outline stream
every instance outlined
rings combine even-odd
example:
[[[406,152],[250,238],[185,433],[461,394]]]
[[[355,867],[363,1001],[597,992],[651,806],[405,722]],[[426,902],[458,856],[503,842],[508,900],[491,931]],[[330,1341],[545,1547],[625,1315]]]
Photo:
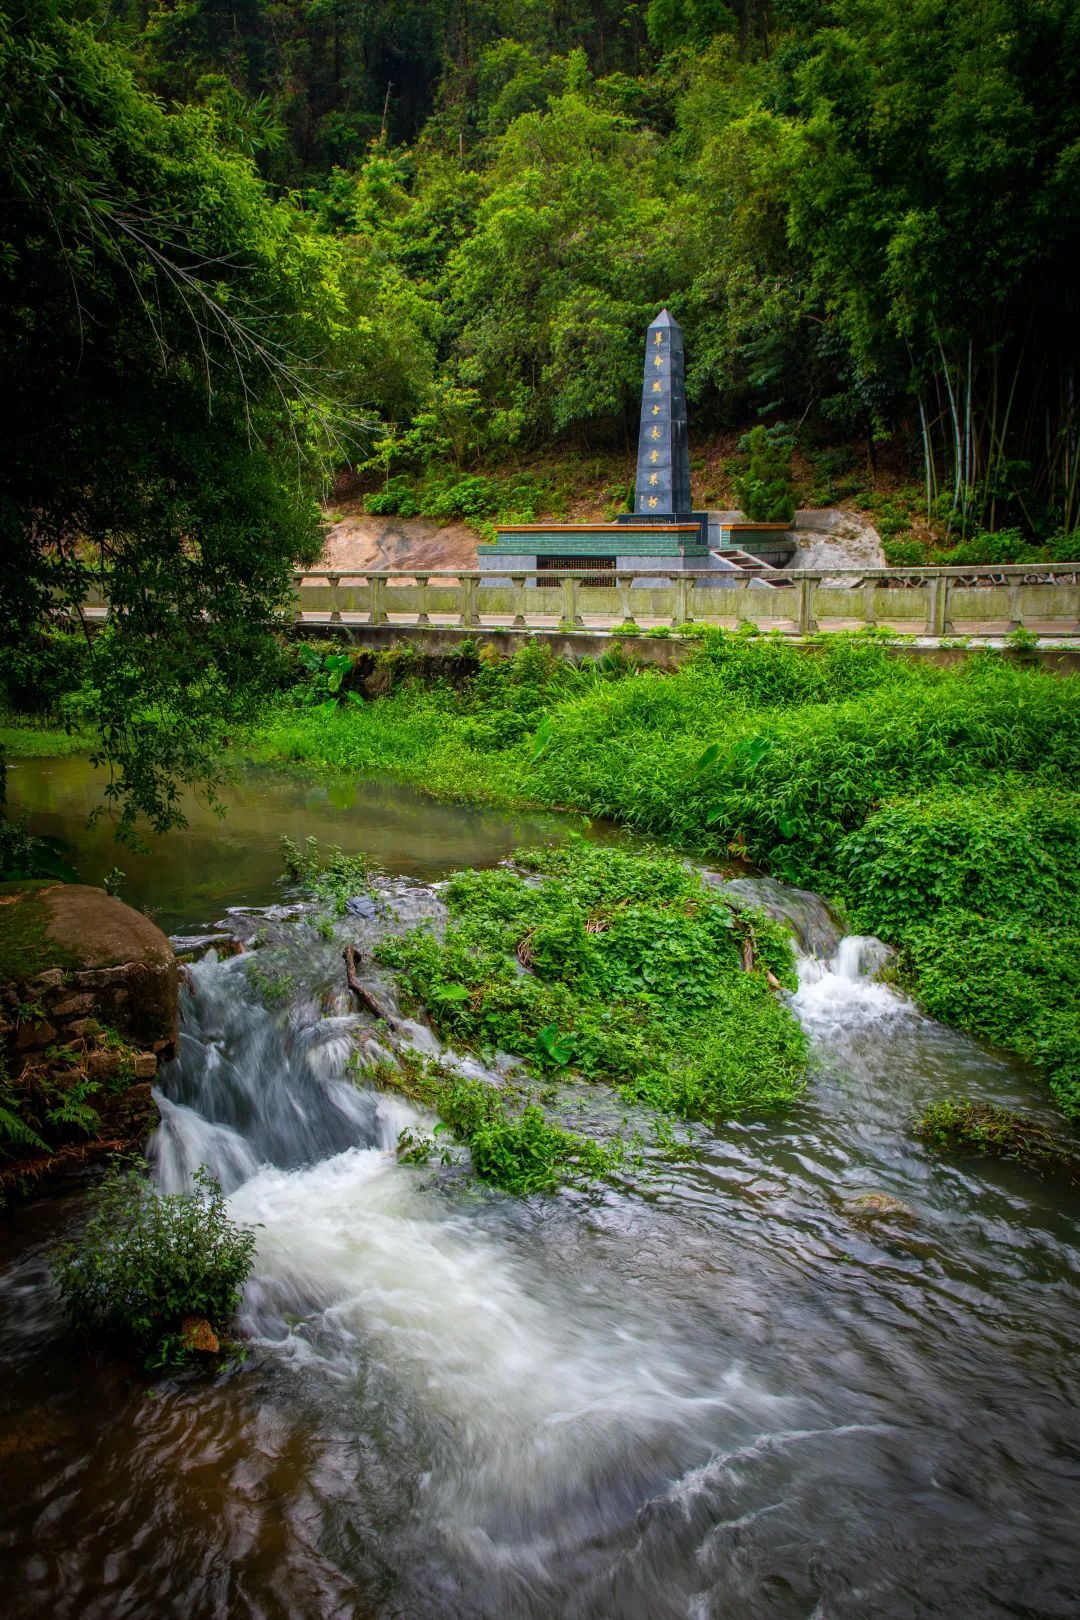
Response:
[[[840,937],[821,901],[766,879],[736,878],[733,889],[791,920],[800,946],[796,1010],[812,1040],[815,1070],[803,1099],[784,1114],[694,1132],[696,1157],[654,1162],[616,1185],[518,1201],[483,1190],[453,1167],[403,1165],[391,1153],[401,1127],[431,1122],[400,1097],[354,1085],[345,1065],[365,1025],[341,987],[341,945],[439,911],[432,880],[456,866],[494,864],[516,844],[564,834],[573,823],[436,805],[388,784],[347,784],[314,805],[298,785],[257,772],[231,790],[241,815],[198,833],[198,893],[184,892],[185,854],[146,857],[139,895],[171,929],[213,924],[229,905],[272,902],[280,833],[367,848],[384,866],[378,918],[347,920],[331,940],[301,919],[270,917],[265,957],[290,973],[287,998],[261,1001],[247,955],[198,963],[184,1000],[182,1054],[163,1076],[153,1172],[167,1191],[208,1163],[229,1193],[233,1216],[258,1228],[258,1261],[242,1305],[248,1359],[216,1376],[193,1371],[152,1384],[65,1338],[44,1252],[85,1214],[80,1187],[22,1208],[0,1235],[0,1555],[6,1616],[429,1620],[887,1620],[1075,1617],[1080,1610],[1079,1197],[1001,1162],[935,1160],[914,1139],[910,1125],[927,1101],[958,1090],[1054,1119],[1042,1089],[1020,1064],[930,1021],[873,975],[883,956],[878,942]],[[33,826],[80,839],[84,762],[35,761],[12,773],[11,800],[30,806]],[[431,1032],[412,1024],[402,1037],[430,1050]]]

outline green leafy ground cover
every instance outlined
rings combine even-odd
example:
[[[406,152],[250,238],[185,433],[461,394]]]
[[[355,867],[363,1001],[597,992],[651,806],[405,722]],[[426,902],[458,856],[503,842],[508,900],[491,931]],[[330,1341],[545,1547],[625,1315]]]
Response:
[[[1080,683],[984,653],[948,671],[899,658],[879,637],[824,637],[810,653],[769,638],[708,631],[691,662],[674,674],[636,670],[616,654],[576,670],[531,645],[511,661],[473,664],[469,677],[425,685],[399,659],[393,689],[377,700],[327,713],[282,699],[242,744],[243,757],[360,772],[386,771],[443,797],[576,808],[716,859],[736,851],[772,873],[842,901],[854,925],[896,944],[903,981],[934,1016],[1020,1053],[1040,1065],[1067,1114],[1080,1114],[1080,904],[1076,859],[1080,804]]]
[[[626,1100],[685,1118],[714,1121],[748,1108],[772,1108],[792,1100],[803,1084],[807,1059],[805,1040],[792,1012],[770,992],[766,974],[794,988],[792,953],[785,932],[761,914],[730,904],[674,855],[631,853],[579,842],[562,849],[525,852],[516,858],[521,869],[458,873],[445,890],[451,920],[443,939],[423,928],[382,942],[378,957],[396,971],[407,996],[426,1009],[440,1035],[458,1048],[511,1051],[540,1073],[573,1071],[586,1079],[615,1086]],[[746,972],[741,953],[750,940],[753,966]]]

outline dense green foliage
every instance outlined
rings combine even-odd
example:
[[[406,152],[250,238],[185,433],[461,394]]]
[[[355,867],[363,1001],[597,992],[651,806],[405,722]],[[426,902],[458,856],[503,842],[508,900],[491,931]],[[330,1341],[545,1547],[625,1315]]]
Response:
[[[204,1317],[220,1327],[233,1315],[254,1260],[255,1234],[230,1222],[221,1189],[203,1170],[196,1173],[197,1188],[189,1194],[156,1195],[137,1172],[113,1167],[91,1195],[91,1215],[79,1240],[60,1246],[52,1256],[53,1269],[73,1324],[87,1333],[104,1333],[164,1361],[181,1351],[180,1328],[185,1316]]]
[[[791,444],[789,439],[758,424],[741,442],[747,453],[747,465],[735,481],[735,491],[742,512],[750,521],[766,523],[776,522],[789,523],[793,520],[796,508],[791,472]]]
[[[290,569],[318,555],[318,496],[333,462],[357,468],[374,507],[483,521],[563,510],[578,495],[573,478],[548,478],[520,459],[569,445],[620,454],[594,498],[613,511],[626,503],[625,459],[639,390],[641,331],[663,302],[686,326],[695,430],[742,428],[760,417],[744,461],[726,465],[753,513],[785,514],[792,499],[774,449],[794,433],[817,499],[831,499],[886,437],[890,461],[923,486],[919,538],[910,487],[877,512],[895,561],[924,561],[935,533],[956,563],[1072,553],[1080,505],[1079,389],[1076,385],[1080,16],[1074,0],[649,0],[566,0],[418,0],[328,8],[284,0],[9,0],[0,10],[0,359],[16,411],[0,473],[0,661],[34,704],[34,666],[53,679],[51,619],[100,591],[115,608],[107,632],[84,645],[81,714],[115,773],[109,791],[126,833],[141,813],[161,828],[177,820],[176,781],[212,780],[211,747],[264,690],[270,670],[266,623],[287,597]]]
[[[444,891],[452,919],[443,939],[424,929],[380,945],[379,959],[396,969],[405,990],[427,1009],[438,1032],[457,1046],[511,1051],[542,1071],[573,1070],[588,1079],[619,1086],[625,1098],[686,1117],[713,1121],[750,1107],[773,1107],[792,1099],[802,1084],[806,1062],[805,1042],[791,1012],[770,995],[765,971],[794,986],[790,945],[778,926],[723,899],[674,856],[635,854],[580,842],[567,848],[518,854],[518,870],[459,874]],[[741,947],[752,940],[754,969],[744,972]]]
[[[279,705],[244,745],[250,756],[368,771],[387,770],[443,795],[551,805],[606,816],[717,859],[736,852],[780,876],[842,900],[855,925],[898,945],[904,981],[935,1016],[1024,1054],[1043,1067],[1064,1109],[1080,1112],[1080,888],[1077,860],[1080,819],[1080,683],[986,653],[948,671],[898,657],[882,637],[828,636],[807,652],[775,639],[708,631],[691,661],[673,675],[637,670],[613,652],[596,664],[571,669],[533,645],[508,662],[469,659],[472,673],[430,687],[410,677],[408,657],[393,663],[397,685],[387,696],[313,722],[307,711]]]
[[[69,0],[25,0],[0,12],[0,178],[5,244],[0,264],[0,363],[13,401],[0,480],[0,652],[9,688],[51,681],[59,645],[43,628],[60,611],[74,616],[96,591],[113,605],[109,626],[74,655],[84,668],[85,712],[116,775],[109,790],[127,826],[139,811],[163,828],[176,820],[175,781],[207,776],[208,748],[224,719],[250,702],[271,647],[266,622],[288,591],[293,564],[319,553],[317,490],[328,430],[319,375],[336,339],[341,308],[335,247],[309,230],[295,207],[272,200],[249,160],[225,144],[211,110],[165,110],[139,88],[119,51],[105,43]]]
[[[924,501],[965,532],[981,523],[1074,529],[1079,511],[1076,380],[1080,17],[1074,0],[772,0],[571,0],[556,7],[525,0],[420,0],[324,9],[286,0],[250,0],[239,10],[204,0],[142,6],[111,0],[146,83],[177,104],[194,102],[279,185],[300,187],[317,227],[347,244],[346,284],[360,339],[348,367],[355,399],[382,420],[371,468],[453,465],[567,434],[618,444],[636,406],[642,328],[664,302],[685,325],[696,424],[741,427],[758,414],[798,422],[806,449],[894,435],[924,487]]]
[[[499,1087],[485,1081],[442,1072],[437,1064],[425,1064],[412,1070],[374,1073],[359,1068],[358,1075],[406,1092],[411,1098],[437,1111],[441,1120],[431,1137],[407,1128],[399,1136],[398,1155],[403,1162],[423,1165],[438,1154],[448,1163],[451,1155],[437,1140],[441,1132],[468,1149],[472,1168],[479,1179],[515,1196],[554,1191],[564,1184],[586,1184],[613,1173],[624,1160],[624,1143],[618,1136],[605,1143],[551,1120],[542,1106],[514,1083]]]

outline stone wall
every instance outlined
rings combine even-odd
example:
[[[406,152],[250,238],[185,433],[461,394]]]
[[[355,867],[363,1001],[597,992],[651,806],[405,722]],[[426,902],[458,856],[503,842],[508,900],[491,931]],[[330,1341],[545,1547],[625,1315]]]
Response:
[[[155,1119],[150,1089],[159,1067],[177,1051],[179,970],[169,941],[149,919],[102,891],[84,885],[38,884],[0,885],[0,1032],[4,1069],[2,1104],[30,1134],[0,1132],[0,1188],[8,1194],[91,1159],[140,1144]]]

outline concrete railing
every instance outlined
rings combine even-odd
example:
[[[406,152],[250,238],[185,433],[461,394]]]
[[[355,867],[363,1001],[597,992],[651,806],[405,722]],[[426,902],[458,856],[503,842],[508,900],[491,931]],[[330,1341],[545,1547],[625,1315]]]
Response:
[[[456,625],[468,628],[605,630],[696,622],[729,626],[749,621],[793,635],[808,635],[819,629],[883,625],[923,635],[995,634],[1027,626],[1042,635],[1080,634],[1080,563],[1040,567],[784,570],[730,576],[713,570],[611,571],[609,584],[589,584],[595,573],[518,571],[496,576],[473,571],[313,571],[295,575],[293,607],[297,623],[416,627]]]

